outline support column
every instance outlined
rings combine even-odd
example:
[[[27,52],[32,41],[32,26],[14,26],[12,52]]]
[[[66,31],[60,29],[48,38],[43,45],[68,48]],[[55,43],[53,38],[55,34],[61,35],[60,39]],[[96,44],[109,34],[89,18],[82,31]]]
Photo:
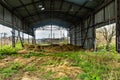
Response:
[[[28,36],[28,45],[30,43],[29,38],[29,33]]]
[[[75,24],[74,36],[74,41],[75,47],[77,44],[77,35],[76,28],[77,26]]]
[[[52,23],[51,25],[51,44],[53,44],[52,39],[53,41],[53,39],[52,32],[53,34],[52,27]]]
[[[12,47],[16,48],[15,47],[15,34],[14,21],[14,15],[12,13],[12,32],[11,30],[12,36]]]
[[[120,54],[120,0],[115,0],[115,4],[116,16],[116,48],[117,52],[119,52]]]
[[[18,31],[18,36],[20,40],[21,45],[23,46],[21,47],[24,47],[22,39],[20,33],[19,29]]]
[[[34,35],[32,40],[32,44],[36,44],[36,42],[35,35]]]
[[[95,23],[95,19],[94,21],[95,17],[93,13],[92,16],[92,24],[93,30],[92,28],[93,36],[93,40],[92,38],[93,44],[92,42],[93,46],[93,50],[96,51],[96,29],[94,25]]]
[[[35,31],[37,29],[33,29],[33,33],[32,40],[32,44],[36,44],[36,42]]]
[[[24,33],[22,31],[22,41],[24,44]]]

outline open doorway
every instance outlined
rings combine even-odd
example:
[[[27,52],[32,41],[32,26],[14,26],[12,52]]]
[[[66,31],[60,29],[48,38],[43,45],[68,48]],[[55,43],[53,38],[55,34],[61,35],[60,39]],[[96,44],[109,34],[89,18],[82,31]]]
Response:
[[[116,49],[116,45],[115,47],[116,43],[116,24],[115,23],[113,24],[107,25],[96,29],[96,46],[97,50],[108,51],[115,51]]]
[[[37,28],[35,29],[36,41],[37,44],[68,44],[69,42],[68,32],[66,28],[64,28],[54,25],[45,25],[47,26]]]

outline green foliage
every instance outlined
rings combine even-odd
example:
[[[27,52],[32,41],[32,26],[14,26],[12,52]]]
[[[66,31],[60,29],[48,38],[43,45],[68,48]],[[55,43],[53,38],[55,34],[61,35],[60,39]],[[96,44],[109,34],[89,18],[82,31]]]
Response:
[[[57,78],[53,80],[72,80],[70,78],[64,77],[62,78]]]
[[[29,58],[33,56],[39,57],[46,56],[44,54],[31,52],[27,54],[24,54],[23,57],[25,58]]]
[[[30,65],[26,67],[23,69],[26,71],[36,71],[36,69],[35,65]]]
[[[97,47],[97,51],[100,52],[106,52],[106,46],[105,45],[101,45]],[[108,52],[116,52],[116,45],[115,44],[111,44],[110,47],[110,51]]]
[[[21,65],[18,63],[11,63],[11,65],[9,67],[3,68],[0,69],[0,76],[1,74],[3,78],[5,78],[9,77],[14,74],[17,73],[18,73],[19,69],[21,69],[22,65]]]
[[[15,46],[16,50],[22,50],[22,46],[20,42],[19,42],[17,43],[16,44],[16,48]]]
[[[54,74],[53,72],[49,71],[47,73],[43,75],[43,79],[44,78],[48,80],[51,80],[51,75]]]
[[[17,53],[15,49],[9,46],[5,46],[0,49],[0,53],[1,57],[3,55],[9,55],[16,54]]]

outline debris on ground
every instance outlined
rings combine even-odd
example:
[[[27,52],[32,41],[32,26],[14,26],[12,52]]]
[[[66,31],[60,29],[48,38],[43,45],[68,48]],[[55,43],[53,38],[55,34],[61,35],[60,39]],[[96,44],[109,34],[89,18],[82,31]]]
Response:
[[[40,45],[31,45],[25,44],[24,47],[24,49],[17,52],[22,54],[27,53],[30,51],[37,52],[44,52],[42,51],[50,53],[55,52],[53,53],[60,52],[66,52],[75,51],[79,51],[83,50],[81,46],[76,46],[69,44],[65,44],[61,45],[57,44],[48,45],[44,46]]]

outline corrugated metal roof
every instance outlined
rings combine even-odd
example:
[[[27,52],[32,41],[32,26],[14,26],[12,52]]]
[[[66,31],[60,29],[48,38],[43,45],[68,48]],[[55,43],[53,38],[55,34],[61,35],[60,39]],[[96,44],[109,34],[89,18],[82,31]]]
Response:
[[[20,16],[21,16],[22,19],[26,21],[32,26],[34,26],[34,24],[38,24],[40,21],[41,25],[48,24],[48,19],[54,20],[58,20],[54,23],[57,25],[63,24],[65,22],[71,24],[75,24],[75,22],[80,22],[81,19],[89,13],[87,12],[93,11],[97,6],[101,4],[104,0],[5,0],[2,2],[6,4],[5,5],[9,6],[10,10],[11,8],[13,12],[14,10],[14,13]],[[66,24],[64,25],[61,26],[66,26]],[[41,5],[42,7],[39,6]],[[68,26],[70,25],[67,25],[67,27]]]

